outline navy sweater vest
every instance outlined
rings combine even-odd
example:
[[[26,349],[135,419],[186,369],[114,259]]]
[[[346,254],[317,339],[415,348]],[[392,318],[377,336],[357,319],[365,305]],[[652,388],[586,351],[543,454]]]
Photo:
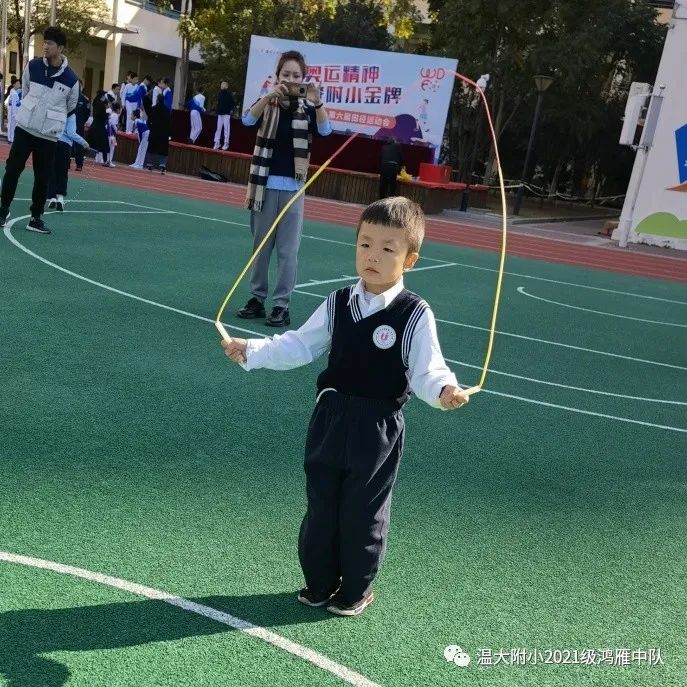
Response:
[[[357,296],[351,297],[352,287],[347,287],[330,294],[327,303],[332,340],[328,367],[319,375],[317,383],[318,393],[327,388],[333,388],[346,395],[382,400],[395,400],[400,408],[410,397],[410,388],[407,375],[410,346],[413,334],[422,314],[429,306],[417,295],[404,289],[387,308],[362,319]]]

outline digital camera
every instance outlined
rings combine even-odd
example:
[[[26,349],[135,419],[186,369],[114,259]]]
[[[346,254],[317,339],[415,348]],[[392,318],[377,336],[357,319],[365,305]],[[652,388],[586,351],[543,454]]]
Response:
[[[287,83],[283,85],[287,86],[287,95],[290,97],[307,98],[307,91],[308,87],[306,83]]]

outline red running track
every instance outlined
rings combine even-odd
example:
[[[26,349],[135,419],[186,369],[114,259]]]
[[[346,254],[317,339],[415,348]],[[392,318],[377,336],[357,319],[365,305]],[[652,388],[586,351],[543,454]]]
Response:
[[[507,254],[528,258],[620,273],[687,283],[687,257],[650,255],[612,247],[583,246],[576,243],[510,231],[508,238]],[[87,179],[128,187],[242,207],[245,195],[245,188],[232,184],[220,184],[180,175],[162,175],[144,170],[133,170],[124,164],[113,168],[105,168],[87,160],[83,173],[72,172],[72,176],[84,174]],[[429,216],[427,220],[426,238],[446,244],[464,246],[498,252],[501,246],[501,231],[472,224],[437,219]],[[309,219],[355,227],[361,210],[358,206],[307,196],[305,204],[305,216]],[[9,151],[9,146],[1,146],[0,160],[4,161]]]

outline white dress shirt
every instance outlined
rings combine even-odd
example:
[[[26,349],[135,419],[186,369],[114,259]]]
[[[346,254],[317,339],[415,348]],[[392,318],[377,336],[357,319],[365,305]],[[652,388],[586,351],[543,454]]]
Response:
[[[246,353],[247,362],[242,366],[247,370],[262,368],[277,370],[288,370],[310,363],[329,351],[331,344],[327,303],[326,299],[299,329],[264,339],[248,339]],[[428,306],[421,315],[414,332],[409,352],[407,377],[412,392],[432,407],[441,408],[439,397],[444,385],[459,386],[456,378],[446,365],[438,340],[434,315]],[[351,291],[351,298],[358,296],[359,308],[364,319],[388,307],[404,288],[403,280],[390,289],[377,295],[364,291],[363,281],[359,280]]]

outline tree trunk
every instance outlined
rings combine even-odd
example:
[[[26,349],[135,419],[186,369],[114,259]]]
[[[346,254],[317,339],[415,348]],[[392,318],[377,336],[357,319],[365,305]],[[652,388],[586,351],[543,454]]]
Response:
[[[190,41],[187,36],[182,35],[182,50],[180,76],[180,83],[175,85],[181,97],[180,106],[183,107],[187,100],[186,93],[188,85],[190,54]],[[189,7],[191,0],[184,0],[182,4],[182,16],[189,16]]]
[[[14,0],[14,8],[18,33],[17,37],[18,53],[17,76],[21,73],[21,69],[23,64],[24,44],[24,23],[22,14],[20,11],[19,0]]]
[[[557,191],[558,187],[559,179],[565,165],[567,157],[565,156],[561,156],[558,161],[551,181],[549,187],[549,191],[548,196],[550,201],[554,197]]]

